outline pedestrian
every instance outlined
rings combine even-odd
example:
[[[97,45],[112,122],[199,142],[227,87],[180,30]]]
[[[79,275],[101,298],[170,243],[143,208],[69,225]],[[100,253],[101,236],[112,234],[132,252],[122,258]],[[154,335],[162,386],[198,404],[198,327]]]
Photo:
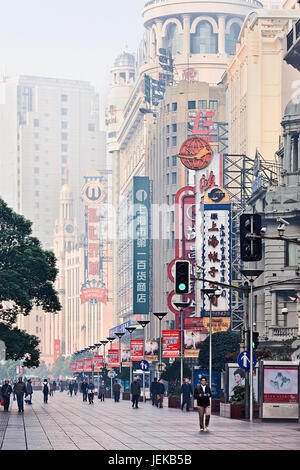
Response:
[[[135,377],[131,385],[132,403],[132,408],[138,408],[138,403],[141,392],[141,387],[137,377]]]
[[[43,382],[43,387],[42,389],[43,393],[44,403],[48,403],[48,396],[50,392],[50,388],[48,382],[47,378],[46,380],[45,378]]]
[[[86,379],[84,379],[81,385],[81,390],[83,394],[83,401],[87,401],[87,391],[88,385]]]
[[[208,426],[209,426],[211,410],[210,405],[210,399],[212,395],[210,387],[206,383],[206,378],[202,376],[200,385],[197,386],[194,392],[194,398],[197,399],[197,403],[199,416],[200,432],[204,431],[204,430],[208,431]],[[204,414],[205,416],[205,430],[204,427]]]
[[[55,380],[53,382],[53,395],[54,393],[55,392],[57,388],[57,384]]]
[[[32,382],[30,378],[27,382],[26,387],[26,398],[27,398],[28,395],[29,397],[30,398],[25,400],[25,402],[30,405],[32,404],[32,397],[33,391]]]
[[[157,398],[158,390],[159,387],[157,386],[159,385],[157,379],[157,377],[156,376],[151,384],[150,389],[150,391],[152,399],[152,406],[158,406]]]
[[[53,382],[50,382],[49,387],[50,385],[50,396],[53,396]]]
[[[69,392],[71,397],[72,397],[74,386],[73,382],[71,381],[70,380],[69,387]]]
[[[191,383],[190,383],[188,378],[186,378],[185,377],[184,382],[181,387],[182,401],[181,410],[183,411],[185,403],[186,405],[186,411],[189,412],[190,402],[190,397],[193,396],[193,391]]]
[[[105,384],[104,380],[103,380],[99,387],[98,395],[98,399],[99,399],[104,402],[105,396]]]
[[[4,411],[8,412],[8,410],[10,403],[10,396],[12,392],[12,388],[8,380],[5,380],[4,384],[1,388],[1,400],[3,400]]]
[[[76,397],[78,390],[78,383],[76,379],[74,382],[74,386],[73,391],[74,389],[74,394]]]
[[[22,377],[19,377],[18,382],[14,384],[13,392],[15,393],[17,401],[18,407],[18,411],[19,413],[23,413],[24,411],[24,396],[26,393],[26,388],[25,384],[22,379]]]
[[[87,384],[87,389],[89,404],[93,404],[94,396],[94,384],[91,378],[88,385]]]
[[[115,382],[113,386],[113,390],[114,398],[115,402],[119,402],[120,396],[121,386],[120,384],[116,379]]]
[[[157,397],[159,406],[159,408],[163,408],[163,400],[165,391],[165,387],[161,378],[158,382],[158,393]]]
[[[13,389],[13,401],[17,400],[16,399],[16,394],[14,390],[15,390],[15,386],[17,383],[16,379],[15,381],[14,379],[12,387]]]

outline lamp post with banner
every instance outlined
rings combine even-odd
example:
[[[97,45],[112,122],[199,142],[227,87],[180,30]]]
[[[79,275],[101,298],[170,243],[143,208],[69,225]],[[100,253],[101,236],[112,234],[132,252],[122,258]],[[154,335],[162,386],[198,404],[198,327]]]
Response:
[[[119,374],[120,374],[122,369],[121,360],[121,339],[125,334],[125,332],[116,332],[115,334],[119,339]]]
[[[160,356],[158,369],[159,371],[159,378],[162,371],[162,324],[161,326],[163,318],[168,314],[167,312],[155,313],[153,311],[153,315],[157,317],[159,321],[159,329],[160,347]]]
[[[130,347],[131,345],[132,335],[133,333],[136,329],[136,327],[134,327],[128,326],[130,327],[125,327],[125,328],[128,332],[130,335]],[[132,382],[132,362],[130,357],[130,386]]]
[[[110,350],[112,347],[112,342],[117,338],[113,337],[107,337],[107,339],[110,343]],[[111,379],[111,399],[113,398],[112,385],[112,376]]]
[[[145,359],[145,327],[151,322],[148,320],[142,320],[136,322],[141,325],[143,329],[143,362]],[[145,371],[143,368],[143,402],[147,401],[146,400],[145,393]]]

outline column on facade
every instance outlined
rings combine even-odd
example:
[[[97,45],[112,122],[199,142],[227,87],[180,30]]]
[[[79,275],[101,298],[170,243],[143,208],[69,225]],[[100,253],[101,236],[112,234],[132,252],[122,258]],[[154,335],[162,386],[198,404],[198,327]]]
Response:
[[[221,54],[225,54],[225,16],[221,15],[218,18],[218,52]]]
[[[271,324],[272,326],[276,326],[277,324],[277,298],[276,291],[272,291],[271,294],[271,309],[272,317]]]
[[[298,328],[298,336],[300,336],[300,291],[299,291],[297,292],[296,293],[297,298],[296,305],[297,314]]]
[[[163,24],[161,20],[157,20],[156,22],[157,34],[157,48],[158,50],[163,47],[162,29],[163,25]]]
[[[289,173],[291,170],[291,155],[292,145],[291,134],[287,133],[285,136],[285,142],[284,144],[286,155],[284,159],[284,169]]]
[[[183,15],[183,27],[184,37],[183,54],[188,55],[186,54],[190,54],[190,30],[191,24],[190,19],[190,15]]]

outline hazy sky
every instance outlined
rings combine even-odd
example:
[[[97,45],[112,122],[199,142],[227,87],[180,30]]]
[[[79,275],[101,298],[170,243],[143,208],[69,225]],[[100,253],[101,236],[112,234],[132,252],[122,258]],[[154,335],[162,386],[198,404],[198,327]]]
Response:
[[[8,0],[0,0],[0,74],[8,76],[20,74],[86,80],[91,82],[99,92],[103,103],[109,79],[109,72],[115,58],[122,52],[127,44],[129,52],[135,52],[144,31],[141,13],[146,0]]]

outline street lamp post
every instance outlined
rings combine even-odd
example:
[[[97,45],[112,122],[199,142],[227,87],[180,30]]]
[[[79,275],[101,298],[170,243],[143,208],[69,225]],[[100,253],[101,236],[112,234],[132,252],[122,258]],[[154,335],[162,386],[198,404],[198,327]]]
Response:
[[[180,309],[180,344],[181,342],[180,349],[181,366],[180,370],[181,370],[180,376],[181,382],[181,386],[183,383],[183,364],[184,358],[183,341],[184,321],[184,308],[188,307],[190,305],[190,301],[186,302],[174,302],[175,306]]]
[[[121,339],[123,335],[124,337],[125,333],[126,332],[116,332],[115,334],[119,339],[119,374],[121,374],[122,367],[121,354]]]
[[[145,359],[145,328],[150,321],[137,321],[137,323],[138,323],[142,326],[143,330],[143,362]],[[145,372],[143,368],[143,402],[147,401],[146,400],[145,393]]]
[[[217,289],[211,289],[202,289],[202,293],[207,295],[209,299],[209,305],[210,303],[209,312],[209,386],[212,391],[212,301],[214,297],[218,297],[221,295],[221,291]]]
[[[132,335],[133,333],[136,329],[136,327],[134,327],[128,326],[130,327],[125,327],[125,328],[128,332],[130,335],[130,348],[131,350],[131,345]],[[131,387],[132,379],[132,362],[130,357],[130,385]]]
[[[105,349],[106,345],[108,342],[108,340],[101,340],[100,343],[102,344],[103,348],[103,365],[102,371],[103,373],[103,369],[107,366],[105,366],[106,360],[106,356]],[[105,375],[102,375],[102,381],[104,376]],[[99,383],[99,390],[100,388],[100,381]],[[100,377],[100,371],[99,373],[99,379]]]
[[[117,338],[113,337],[107,337],[107,339],[110,343],[110,350],[112,347],[112,342]],[[112,389],[112,376],[111,378],[111,400],[113,396]]]
[[[160,350],[159,369],[159,377],[160,379],[160,374],[162,370],[162,328],[161,324],[164,317],[168,314],[167,312],[155,313],[153,311],[153,315],[154,315],[158,318],[159,322],[159,330],[160,346]]]

